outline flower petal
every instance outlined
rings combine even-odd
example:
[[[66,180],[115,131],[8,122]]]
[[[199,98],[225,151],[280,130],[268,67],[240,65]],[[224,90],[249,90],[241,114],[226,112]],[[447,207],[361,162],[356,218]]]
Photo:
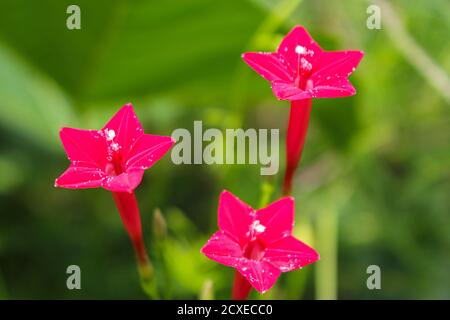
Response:
[[[150,167],[164,155],[173,145],[175,141],[172,137],[168,136],[162,136],[146,134],[142,134],[136,141],[128,155],[128,159],[125,164],[127,169],[133,168],[146,169]]]
[[[264,225],[264,231],[259,234],[258,238],[263,241],[267,246],[289,235],[291,235],[294,222],[294,199],[291,197],[286,197],[272,203],[266,207],[256,211],[256,218],[263,227]]]
[[[238,265],[243,258],[243,253],[241,248],[237,242],[233,239],[224,231],[219,231],[212,235],[212,236],[201,250],[204,255],[213,260],[225,265],[234,267]]]
[[[273,244],[268,248],[266,249],[263,260],[269,262],[278,268],[281,272],[286,272],[303,267],[304,266],[319,260],[319,254],[312,248],[292,236],[289,236]]]
[[[334,98],[345,97],[355,95],[356,91],[349,81],[347,79],[343,79],[339,82],[336,81],[333,85],[320,85],[315,87],[311,90],[313,98]]]
[[[106,164],[107,146],[105,140],[97,130],[84,130],[72,128],[62,128],[60,131],[60,137],[68,157],[73,165],[78,166],[103,169]]]
[[[315,60],[318,58],[323,51],[320,47],[309,34],[305,28],[301,26],[296,26],[286,35],[280,44],[277,50],[278,54],[285,58],[289,67],[297,71],[300,66],[300,62],[302,57],[306,59],[310,63],[314,65]]]
[[[242,246],[247,242],[249,234],[249,228],[253,221],[253,217],[254,209],[226,190],[221,193],[219,201],[218,220],[219,229],[226,231]]]
[[[262,53],[248,52],[250,53],[245,53],[241,56],[247,64],[258,73],[267,80],[272,81],[283,81],[292,82],[294,81],[293,74],[281,60],[277,53]]]
[[[263,261],[258,261],[254,260],[244,259],[236,268],[250,283],[258,292],[263,293],[270,289],[274,284],[278,278],[281,273],[279,269],[270,263]]]
[[[106,179],[102,187],[113,192],[131,192],[138,186],[142,179],[145,170],[135,170],[133,171],[128,171],[116,176],[111,176]]]
[[[316,83],[326,83],[336,77],[336,75],[343,78],[347,78],[356,68],[360,62],[364,54],[362,51],[324,51],[319,57],[316,62],[314,66],[313,71],[311,78]],[[330,79],[326,79],[329,75]]]
[[[60,187],[74,189],[92,188],[101,187],[103,180],[106,176],[104,172],[99,169],[95,168],[83,167],[79,167],[71,165],[62,175],[55,180],[55,186]]]
[[[312,89],[314,97],[323,98],[343,97],[353,95],[357,92],[356,91],[348,80],[348,76],[354,71],[361,60],[363,56],[363,52],[359,51],[331,51],[321,54],[315,65],[310,79],[313,85],[313,89]]]
[[[289,83],[280,81],[276,81],[272,83],[272,90],[274,94],[278,99],[283,100],[289,100],[291,101],[307,99],[312,97],[311,92],[302,90],[297,87],[292,83]]]
[[[143,135],[143,129],[135,113],[131,104],[127,104],[120,109],[103,128],[103,131],[109,130],[113,130],[113,134],[111,137],[115,143],[118,143],[122,151],[121,151],[124,158],[128,158],[128,154],[132,147],[134,143],[139,137]]]

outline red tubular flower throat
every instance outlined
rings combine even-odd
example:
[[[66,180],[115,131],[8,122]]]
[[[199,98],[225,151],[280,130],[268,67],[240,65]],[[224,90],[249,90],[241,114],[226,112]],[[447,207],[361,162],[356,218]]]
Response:
[[[134,192],[111,192],[117,208],[126,229],[132,242],[139,264],[144,265],[149,264],[149,261],[143,238],[140,214],[137,201]],[[111,176],[118,176],[125,172],[125,164],[123,156],[120,149],[114,150],[110,147],[107,165],[105,171]]]
[[[137,202],[135,197],[134,192],[130,193],[124,192],[112,192],[113,198],[115,202],[120,215],[125,227],[130,237],[138,259],[139,264],[143,265],[149,263],[149,260],[146,251],[145,245],[143,239],[141,223],[139,210]]]
[[[283,186],[283,195],[288,195],[291,193],[294,174],[300,160],[307,133],[312,105],[312,99],[307,99],[303,100],[296,100],[291,102],[290,114],[287,132],[286,145],[286,168]]]
[[[233,286],[232,293],[232,299],[235,300],[246,300],[252,288],[252,286],[248,280],[243,276],[242,276],[240,272],[236,271],[235,273]]]

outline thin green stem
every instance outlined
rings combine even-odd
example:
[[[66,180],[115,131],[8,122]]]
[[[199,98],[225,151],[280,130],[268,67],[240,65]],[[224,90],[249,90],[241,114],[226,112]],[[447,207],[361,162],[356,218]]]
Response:
[[[318,217],[316,232],[317,249],[321,256],[321,260],[316,263],[315,283],[316,295],[316,299],[321,300],[333,300],[337,299],[337,270],[338,248],[338,216],[337,211],[331,208],[326,211],[321,213]]]
[[[140,278],[140,283],[143,290],[150,299],[159,299],[160,297],[156,284],[155,279],[154,273],[154,269],[149,260],[148,263],[143,263],[139,260],[138,266],[138,270]]]

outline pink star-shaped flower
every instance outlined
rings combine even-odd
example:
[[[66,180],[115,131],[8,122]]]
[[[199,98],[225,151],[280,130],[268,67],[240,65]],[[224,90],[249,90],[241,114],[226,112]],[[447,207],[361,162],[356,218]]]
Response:
[[[270,289],[282,272],[292,271],[314,262],[319,259],[318,253],[313,249],[292,236],[294,220],[294,198],[286,197],[274,202],[263,209],[255,210],[227,191],[223,191],[219,201],[218,220],[219,230],[212,236],[201,250],[207,257],[222,264],[233,267],[258,291],[263,293]],[[241,298],[246,297],[245,293],[234,292],[234,297]]]
[[[354,95],[356,91],[348,79],[351,74],[356,68],[363,56],[363,51],[324,51],[319,46],[302,26],[295,26],[283,39],[276,52],[272,53],[262,53],[250,52],[242,55],[245,62],[263,77],[271,82],[274,95],[279,99],[291,101],[290,116],[288,126],[286,144],[286,167],[283,188],[283,195],[291,194],[293,176],[300,160],[307,132],[313,98],[334,98]]]
[[[55,186],[64,188],[77,189],[101,187],[111,191],[121,218],[129,235],[136,253],[142,285],[146,292],[153,292],[153,267],[147,254],[143,237],[139,210],[134,191],[141,181],[145,170],[152,166],[158,160],[171,148],[175,141],[172,137],[144,134],[143,129],[135,113],[131,104],[127,104],[119,110],[101,130],[86,130],[70,128],[63,128],[60,132],[60,137],[68,157],[71,163],[69,168],[55,181]]]
[[[145,170],[149,168],[157,161],[171,148],[175,141],[172,137],[144,134],[143,129],[135,113],[131,104],[127,104],[119,110],[107,124],[100,130],[86,130],[71,128],[63,128],[60,132],[60,137],[71,164],[69,168],[55,181],[55,186],[59,187],[77,189],[102,187],[113,192],[131,192],[138,186],[142,179]]]
[[[288,33],[274,53],[260,53],[252,52],[243,54],[244,61],[259,74],[272,83],[272,90],[278,99],[291,101],[312,98],[329,98],[342,97],[354,95],[356,91],[347,78],[356,68],[363,56],[363,51],[324,51],[319,46],[302,26],[296,26]]]

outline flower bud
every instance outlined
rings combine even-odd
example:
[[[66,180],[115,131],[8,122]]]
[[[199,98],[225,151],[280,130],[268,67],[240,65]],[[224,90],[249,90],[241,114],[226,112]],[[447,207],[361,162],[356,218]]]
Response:
[[[154,237],[156,241],[162,241],[166,238],[167,234],[167,225],[165,219],[162,214],[160,209],[156,208],[154,211],[153,218],[153,229]]]

